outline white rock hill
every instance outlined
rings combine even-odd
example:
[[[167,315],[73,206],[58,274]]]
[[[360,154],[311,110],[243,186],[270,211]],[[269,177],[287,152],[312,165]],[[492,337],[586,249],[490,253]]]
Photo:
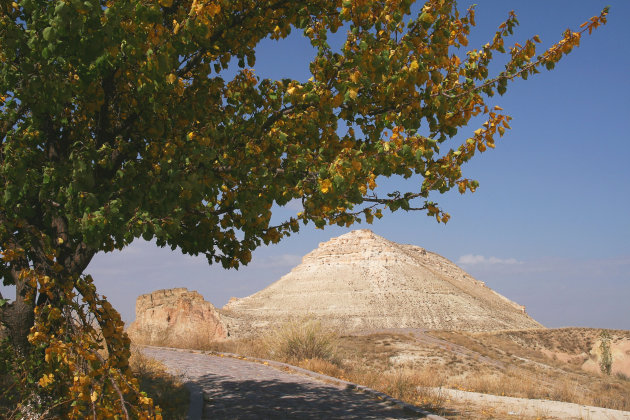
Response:
[[[318,248],[303,257],[302,263],[270,286],[250,296],[240,299],[232,299],[220,312],[232,335],[247,335],[296,317],[311,316],[346,331],[354,331],[393,328],[412,328],[478,331],[539,328],[544,327],[527,315],[524,307],[495,292],[445,258],[417,246],[397,244],[375,234],[369,230],[356,230],[320,244]]]

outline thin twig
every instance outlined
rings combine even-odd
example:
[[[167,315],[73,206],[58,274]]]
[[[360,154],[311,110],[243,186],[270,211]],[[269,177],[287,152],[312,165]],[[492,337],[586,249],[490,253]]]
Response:
[[[125,400],[123,394],[115,380],[108,374],[107,377],[119,396],[120,402],[120,404],[126,420],[129,420],[129,415],[127,410],[125,406],[126,401]],[[99,354],[96,352],[92,353],[104,364],[106,363],[105,359]],[[117,368],[116,371],[120,373]]]

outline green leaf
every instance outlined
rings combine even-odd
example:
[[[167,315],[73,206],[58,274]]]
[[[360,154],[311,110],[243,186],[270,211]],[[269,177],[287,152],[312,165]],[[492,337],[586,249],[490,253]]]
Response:
[[[43,37],[46,41],[50,41],[53,39],[55,32],[54,34],[54,29],[51,27],[46,27],[43,31],[42,33]]]

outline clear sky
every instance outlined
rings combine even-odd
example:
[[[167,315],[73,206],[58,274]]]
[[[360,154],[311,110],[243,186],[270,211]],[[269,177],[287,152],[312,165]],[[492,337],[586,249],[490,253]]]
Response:
[[[484,0],[477,5],[477,27],[473,29],[469,47],[479,47],[489,40],[512,8],[521,22],[511,43],[539,34],[545,47],[558,40],[567,27],[576,28],[607,5],[612,6],[608,24],[582,39],[582,46],[561,61],[554,71],[512,84],[506,95],[491,100],[513,117],[512,128],[497,144],[497,148],[474,158],[463,171],[467,176],[481,181],[477,193],[461,195],[455,191],[434,197],[453,217],[445,226],[421,213],[387,212],[382,220],[352,228],[368,228],[392,241],[417,245],[447,257],[493,289],[525,306],[532,317],[547,327],[578,326],[630,329],[630,132],[630,80],[627,73],[630,66],[630,0],[530,0],[526,1]],[[335,227],[317,230],[311,225],[277,245],[257,250],[250,265],[237,271],[227,271],[218,266],[208,266],[204,258],[193,258],[139,240],[121,252],[97,255],[86,271],[94,276],[99,290],[107,296],[127,321],[133,321],[136,296],[161,288],[184,287],[201,292],[211,303],[221,307],[231,296],[242,297],[259,290],[285,274],[321,242],[351,230]],[[310,46],[297,31],[288,40],[263,42],[258,49],[256,72],[260,77],[308,79],[308,61],[313,54]],[[277,214],[295,213],[299,208],[289,205]],[[387,185],[403,188],[399,180],[389,180]],[[465,9],[472,1],[460,1],[460,9]],[[478,126],[472,126],[463,134],[467,136]]]

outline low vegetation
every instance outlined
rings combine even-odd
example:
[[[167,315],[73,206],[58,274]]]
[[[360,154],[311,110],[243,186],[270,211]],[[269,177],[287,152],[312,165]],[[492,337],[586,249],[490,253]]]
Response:
[[[345,342],[343,338],[314,319],[290,321],[276,329],[265,338],[252,338],[215,343],[209,350],[247,355],[252,357],[267,358],[293,364],[299,367],[319,373],[366,386],[406,402],[424,407],[434,411],[442,408],[444,400],[438,393],[428,388],[440,385],[435,380],[436,376],[434,372],[405,369],[397,369],[386,371],[363,367],[346,358],[347,354],[339,348]]]
[[[600,330],[581,328],[564,328],[566,329],[531,331],[511,331],[475,334],[458,332],[436,332],[431,334],[447,343],[459,346],[469,352],[460,355],[457,363],[446,364],[444,368],[449,377],[444,386],[480,392],[518,397],[555,400],[627,411],[630,411],[630,382],[624,374],[604,375],[597,372],[589,372],[582,369],[584,362],[595,357],[590,352],[600,335]],[[612,331],[617,340],[622,337],[630,338],[630,333],[626,331]]]
[[[320,321],[312,319],[299,320],[299,319],[287,323],[274,331],[266,338],[264,343],[270,357],[275,359],[293,363],[311,359],[319,359],[332,362],[337,362],[337,353],[336,349],[337,337],[334,331],[323,327]]]
[[[130,360],[130,365],[136,377],[140,383],[140,389],[147,393],[148,397],[152,398],[155,405],[161,407],[163,419],[172,420],[186,419],[189,402],[189,391],[184,385],[180,377],[169,374],[162,363],[146,356],[136,348],[133,348]]]
[[[60,407],[74,405],[74,401],[57,392],[55,388],[42,386],[43,381],[38,374],[45,359],[43,351],[39,353],[32,352],[28,357],[19,356],[6,339],[0,342],[0,418],[9,420],[14,419],[36,418],[41,419],[55,419],[61,417],[56,410]],[[145,356],[137,349],[133,347],[129,365],[139,382],[139,387],[160,411],[163,419],[185,419],[188,410],[189,394],[179,377],[170,375],[163,364]],[[101,351],[101,356],[105,357],[105,351]]]
[[[252,338],[215,343],[209,350],[233,353],[288,362],[306,369],[364,385],[394,397],[448,417],[467,418],[491,418],[498,414],[486,408],[475,409],[449,401],[438,391],[442,387],[499,395],[538,399],[548,399],[622,410],[630,410],[630,382],[625,374],[607,376],[582,370],[576,360],[582,360],[598,338],[599,330],[570,329],[489,333],[435,332],[424,334],[412,330],[404,334],[392,332],[361,335],[336,335],[312,320],[303,324],[296,322],[280,327],[267,338]],[[569,355],[558,358],[554,354]]]

